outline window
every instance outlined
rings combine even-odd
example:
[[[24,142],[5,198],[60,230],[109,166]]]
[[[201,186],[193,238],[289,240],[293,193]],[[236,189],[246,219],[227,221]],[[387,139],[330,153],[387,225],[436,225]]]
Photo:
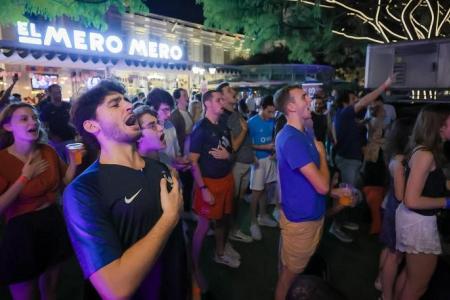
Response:
[[[203,62],[205,63],[209,63],[213,62],[211,60],[211,50],[212,50],[210,45],[203,45]]]
[[[231,61],[231,54],[229,50],[224,50],[224,64],[229,64]]]

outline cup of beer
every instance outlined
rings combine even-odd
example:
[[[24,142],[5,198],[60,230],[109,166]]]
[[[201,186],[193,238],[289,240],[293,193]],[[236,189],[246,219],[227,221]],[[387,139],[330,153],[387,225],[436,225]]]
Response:
[[[353,201],[352,200],[352,194],[353,188],[351,184],[346,183],[343,183],[339,184],[340,189],[341,188],[345,188],[349,189],[349,195],[339,197],[339,204],[343,206],[351,206]]]
[[[66,147],[69,152],[73,153],[75,160],[76,165],[80,165],[82,163],[82,159],[84,148],[84,144],[82,143],[69,143],[71,144],[67,144]]]

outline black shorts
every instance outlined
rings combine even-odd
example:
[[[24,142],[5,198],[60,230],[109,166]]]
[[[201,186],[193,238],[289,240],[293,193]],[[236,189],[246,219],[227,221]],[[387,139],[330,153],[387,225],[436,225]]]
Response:
[[[7,223],[0,241],[0,285],[6,285],[30,280],[37,277],[44,272],[50,267],[58,264],[70,257],[72,254],[72,250],[66,229],[65,223],[61,213],[55,204],[41,210],[17,216],[13,218]]]

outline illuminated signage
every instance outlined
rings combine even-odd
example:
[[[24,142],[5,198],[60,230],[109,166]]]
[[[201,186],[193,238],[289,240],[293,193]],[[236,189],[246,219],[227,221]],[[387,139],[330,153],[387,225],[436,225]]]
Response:
[[[70,32],[65,28],[57,28],[53,26],[47,26],[44,32],[39,32],[34,23],[21,22],[17,22],[17,27],[18,39],[20,43],[47,46],[59,45],[69,49],[83,50],[92,52],[118,54],[125,52],[125,48],[124,43],[120,37],[112,34],[106,35],[95,32],[87,32],[79,30],[71,30]],[[125,53],[131,56],[137,56],[153,58],[179,60],[183,57],[183,52],[180,46],[133,38],[129,42]]]

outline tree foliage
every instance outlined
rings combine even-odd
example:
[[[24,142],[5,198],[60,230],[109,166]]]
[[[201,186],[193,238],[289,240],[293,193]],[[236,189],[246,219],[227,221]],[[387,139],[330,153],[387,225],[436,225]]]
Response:
[[[362,65],[365,46],[369,43],[381,43],[428,38],[445,37],[450,35],[450,0],[306,0],[229,0],[225,1],[205,0],[196,0],[203,5],[207,25],[226,30],[246,34],[246,44],[254,53],[267,51],[270,47],[281,45],[290,49],[289,59],[293,61],[324,63],[332,64],[337,66]]]
[[[120,14],[126,11],[133,12],[148,12],[148,9],[141,0],[50,0],[0,0],[1,7],[0,14],[0,23],[4,25],[12,25],[19,21],[26,21],[29,16],[37,16],[49,20],[54,20],[55,18],[65,16],[87,27],[93,27],[104,31],[107,27],[104,17],[106,13],[111,7],[115,7]]]
[[[365,44],[351,42],[337,36],[332,33],[333,22],[336,17],[334,10],[326,10],[317,5],[304,5],[298,2],[275,0],[229,0],[225,1],[205,0],[198,0],[203,6],[204,14],[206,18],[205,25],[234,32],[239,32],[246,35],[245,45],[254,53],[269,51],[273,47],[283,46],[290,50],[289,57],[290,61],[299,61],[305,63],[322,63],[343,64],[356,59],[361,64],[361,50]]]

